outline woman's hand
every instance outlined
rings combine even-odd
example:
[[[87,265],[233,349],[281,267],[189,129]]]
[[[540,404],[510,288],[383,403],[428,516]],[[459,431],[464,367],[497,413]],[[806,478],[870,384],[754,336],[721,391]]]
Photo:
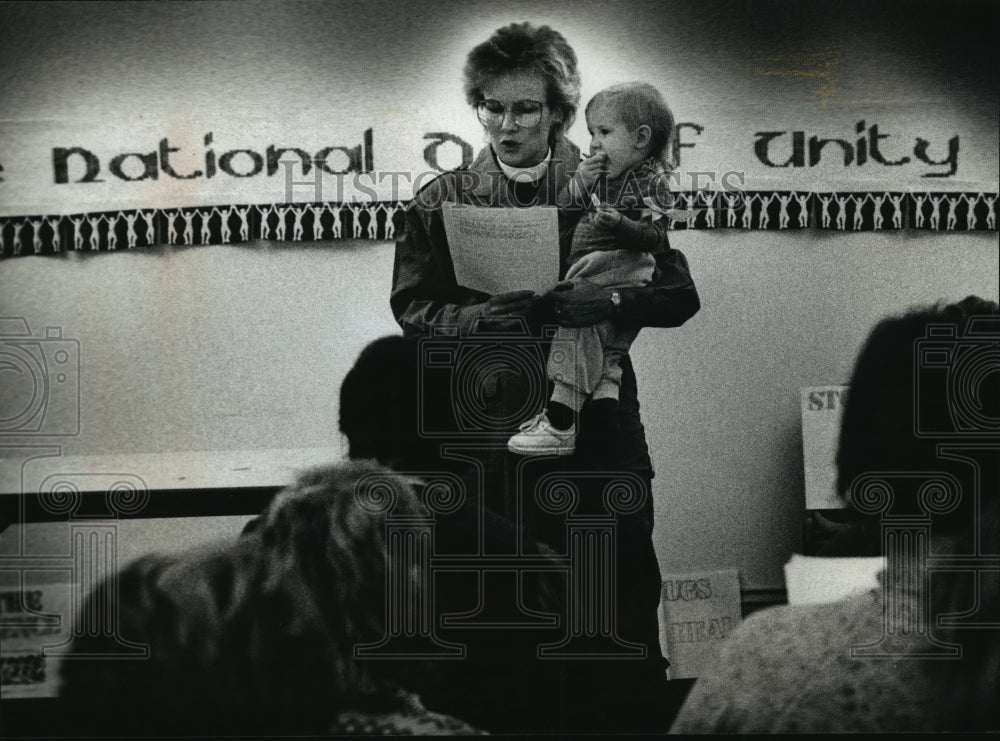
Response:
[[[530,290],[520,290],[501,294],[494,295],[483,304],[483,317],[525,316],[541,297]]]
[[[590,326],[610,317],[614,311],[611,299],[611,289],[596,285],[584,280],[564,281],[557,284],[548,295],[552,300],[557,321],[561,326],[572,327]]]

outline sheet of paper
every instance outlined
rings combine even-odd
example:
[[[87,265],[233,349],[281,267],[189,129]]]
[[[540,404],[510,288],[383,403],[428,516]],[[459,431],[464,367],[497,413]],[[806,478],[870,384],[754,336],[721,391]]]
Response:
[[[663,575],[659,615],[661,630],[661,645],[670,663],[668,673],[669,679],[694,678],[703,675],[715,660],[720,645],[741,621],[742,611],[739,578],[737,570],[722,570],[669,575]]]
[[[485,208],[444,203],[442,211],[450,250],[458,284],[493,295],[516,290],[532,290],[540,294],[552,288],[558,280],[559,252],[557,211],[555,207],[507,208]]]
[[[833,602],[855,594],[867,591],[877,586],[877,574],[886,567],[885,557],[857,558],[825,557],[811,557],[794,554],[784,567],[788,604],[815,604]]]
[[[840,385],[836,386],[810,387],[801,389],[801,407],[806,509],[839,509],[845,506],[844,501],[837,495],[835,459],[838,442],[841,414],[848,387]]]

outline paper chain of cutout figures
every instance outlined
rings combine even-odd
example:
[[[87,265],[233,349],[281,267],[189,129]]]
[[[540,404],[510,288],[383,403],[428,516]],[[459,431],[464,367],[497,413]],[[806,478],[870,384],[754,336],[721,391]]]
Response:
[[[182,245],[230,244],[258,239],[281,241],[314,241],[345,238],[391,240],[401,231],[405,204],[401,202],[341,204],[334,203],[245,205],[90,213],[71,215],[0,217],[0,257],[68,251],[112,251],[159,244]],[[674,207],[665,213],[670,229],[736,228],[751,229],[775,229],[816,228],[842,230],[894,230],[908,228],[949,231],[996,230],[997,193],[908,193],[904,192],[822,193],[787,191],[731,192],[676,193]]]

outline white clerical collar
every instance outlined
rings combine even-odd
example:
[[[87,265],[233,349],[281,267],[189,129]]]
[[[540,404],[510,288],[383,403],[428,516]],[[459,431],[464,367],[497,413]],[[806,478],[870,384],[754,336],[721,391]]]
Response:
[[[499,165],[506,177],[516,183],[521,182],[525,182],[534,183],[539,181],[543,176],[547,174],[548,165],[552,157],[552,150],[550,147],[546,156],[542,162],[530,167],[516,167],[508,165],[501,161],[498,156],[496,159]]]

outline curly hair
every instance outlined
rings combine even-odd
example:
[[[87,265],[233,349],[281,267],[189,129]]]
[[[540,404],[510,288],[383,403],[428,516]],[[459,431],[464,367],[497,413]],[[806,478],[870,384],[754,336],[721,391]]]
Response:
[[[151,733],[322,733],[339,710],[382,711],[396,707],[403,678],[428,672],[423,661],[364,661],[354,655],[358,644],[375,643],[386,635],[386,575],[393,557],[386,544],[385,511],[377,506],[383,497],[394,502],[393,514],[413,516],[422,508],[409,480],[369,460],[315,468],[278,493],[252,528],[236,544],[174,556],[147,556],[132,563],[93,590],[85,600],[78,621],[113,604],[118,608],[119,630],[114,636],[80,630],[61,669],[62,695],[95,724],[113,724],[113,731],[136,735]],[[148,658],[131,660],[107,658],[121,649],[121,637],[149,648]],[[419,593],[421,573],[392,563],[405,594]]]
[[[575,53],[562,34],[545,25],[537,26],[525,22],[511,24],[496,30],[488,40],[477,46],[469,53],[464,69],[464,88],[467,101],[472,107],[484,99],[483,88],[491,81],[503,75],[514,72],[533,72],[539,74],[545,82],[547,104],[557,115],[551,134],[553,138],[566,131],[572,124],[579,106],[581,81]]]
[[[94,588],[83,603],[70,653],[60,665],[61,696],[75,712],[85,730],[102,733],[110,730],[128,735],[192,732],[209,733],[257,732],[278,716],[264,683],[254,681],[254,654],[259,654],[262,643],[247,651],[247,638],[254,634],[248,623],[254,568],[253,560],[226,547],[174,556],[150,555],[138,559]],[[89,627],[96,615],[107,626],[107,609],[117,610],[117,631],[79,630]],[[135,646],[145,646],[148,656],[135,655]],[[121,650],[127,642],[132,650]]]

